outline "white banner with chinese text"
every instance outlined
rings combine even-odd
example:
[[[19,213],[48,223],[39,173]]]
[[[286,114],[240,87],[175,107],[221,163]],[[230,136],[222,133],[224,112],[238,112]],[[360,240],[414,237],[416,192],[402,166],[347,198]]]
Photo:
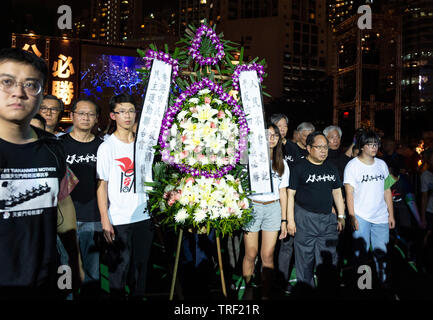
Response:
[[[135,146],[135,157],[136,193],[144,193],[147,188],[142,184],[145,182],[152,182],[152,165],[154,158],[154,148],[157,144],[163,117],[167,107],[170,87],[172,66],[162,61],[155,59],[153,62],[142,111],[138,125]]]
[[[272,192],[272,188],[270,167],[268,142],[266,136],[260,83],[256,71],[244,71],[240,73],[239,80],[241,96],[243,107],[246,114],[248,125],[250,129],[249,141],[250,143],[248,161],[251,189],[254,194],[259,194]]]

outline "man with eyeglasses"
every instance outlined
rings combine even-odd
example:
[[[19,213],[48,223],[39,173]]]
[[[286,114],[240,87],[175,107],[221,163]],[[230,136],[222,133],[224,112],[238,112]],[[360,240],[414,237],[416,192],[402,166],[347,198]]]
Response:
[[[41,105],[39,109],[39,113],[46,121],[46,131],[57,135],[60,133],[56,131],[64,109],[64,104],[62,100],[53,95],[45,95],[42,101]]]
[[[71,116],[73,124],[73,128],[71,132],[60,137],[62,141],[65,150],[67,163],[79,180],[78,184],[72,192],[71,197],[74,203],[77,217],[77,233],[80,250],[82,256],[85,278],[80,293],[80,299],[98,299],[100,291],[100,278],[99,267],[100,269],[99,249],[95,240],[100,238],[102,234],[102,230],[96,197],[96,173],[97,151],[103,140],[95,136],[92,132],[93,127],[97,124],[100,111],[100,107],[92,101],[88,99],[81,99],[74,102],[71,108]]]
[[[116,126],[116,131],[100,145],[97,155],[97,176],[98,180],[97,197],[104,237],[107,244],[105,258],[109,269],[110,295],[113,299],[126,299],[125,285],[129,285],[130,293],[129,298],[135,300],[142,300],[145,294],[145,287],[148,263],[153,236],[153,227],[147,207],[147,196],[135,192],[134,153],[135,136],[133,129],[136,117],[135,101],[131,95],[123,93],[110,98],[110,117]]]
[[[328,141],[322,132],[315,131],[307,136],[306,141],[308,156],[298,161],[291,171],[288,193],[288,221],[287,225],[288,233],[294,237],[295,262],[297,285],[315,288],[314,275],[315,267],[318,274],[321,270],[328,270],[319,276],[319,283],[323,280],[334,287],[327,289],[335,289],[337,282],[335,269],[337,261],[336,247],[338,240],[338,232],[344,229],[344,203],[341,190],[342,184],[336,167],[325,161],[328,154]],[[333,201],[337,207],[338,216],[332,213]]]
[[[59,299],[59,283],[65,283],[59,278],[64,272],[58,273],[56,245],[56,237],[58,233],[70,257],[69,262],[72,272],[72,282],[73,290],[77,291],[80,280],[80,260],[76,237],[75,209],[69,194],[71,190],[69,184],[67,167],[62,146],[54,136],[42,130],[30,126],[30,121],[36,113],[42,100],[42,92],[47,78],[48,70],[44,61],[31,53],[15,48],[0,49],[0,234],[0,300],[21,299]]]
[[[355,267],[366,263],[369,250],[371,244],[379,282],[384,289],[388,289],[389,284],[386,271],[387,261],[387,245],[389,241],[389,229],[394,229],[395,223],[391,190],[389,186],[385,189],[385,181],[389,174],[388,167],[384,161],[375,157],[381,144],[379,138],[375,132],[371,131],[363,131],[357,141],[357,147],[360,151],[360,154],[349,162],[346,167],[344,173],[344,182],[346,193],[346,199],[349,216],[353,230],[355,262]]]

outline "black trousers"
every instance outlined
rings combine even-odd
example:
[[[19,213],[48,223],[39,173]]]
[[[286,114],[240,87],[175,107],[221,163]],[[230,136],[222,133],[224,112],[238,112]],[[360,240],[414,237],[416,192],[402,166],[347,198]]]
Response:
[[[115,240],[112,244],[107,246],[106,255],[106,262],[108,267],[109,273],[110,295],[114,296],[119,295],[124,295],[125,284],[129,287],[131,296],[136,297],[143,297],[145,293],[146,279],[150,253],[153,237],[153,225],[151,219],[146,220],[130,224],[113,226],[115,233]]]
[[[322,270],[331,270],[337,265],[337,256],[336,249],[338,240],[337,219],[336,215],[332,214],[321,214],[310,212],[295,204],[295,217],[296,231],[294,239],[295,259],[295,263],[297,282],[306,284],[314,288],[315,287],[314,278],[314,267],[317,271]],[[327,275],[323,274],[324,278],[329,278],[329,274]]]

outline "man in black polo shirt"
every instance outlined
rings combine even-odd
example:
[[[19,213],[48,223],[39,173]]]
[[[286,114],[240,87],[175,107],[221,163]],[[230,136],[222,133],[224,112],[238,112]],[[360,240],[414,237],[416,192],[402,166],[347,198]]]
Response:
[[[326,263],[332,263],[335,267],[337,260],[336,249],[338,238],[338,232],[344,229],[344,204],[341,189],[342,184],[337,170],[333,165],[324,162],[328,154],[328,141],[322,132],[314,132],[307,137],[306,141],[308,156],[297,163],[291,171],[288,193],[288,233],[295,236],[294,242],[295,252],[295,264],[297,281],[315,287],[314,280],[314,268]],[[338,217],[332,213],[332,206],[334,200],[338,213]]]

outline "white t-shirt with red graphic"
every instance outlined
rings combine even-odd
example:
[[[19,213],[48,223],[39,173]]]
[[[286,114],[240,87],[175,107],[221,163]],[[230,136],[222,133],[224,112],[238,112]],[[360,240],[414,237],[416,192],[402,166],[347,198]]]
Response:
[[[142,194],[134,193],[135,176],[134,175],[134,143],[125,143],[121,141],[113,134],[100,145],[97,152],[97,178],[108,182],[108,213],[110,221],[113,225],[121,225],[133,223],[148,219],[150,218],[147,209],[147,197]]]

